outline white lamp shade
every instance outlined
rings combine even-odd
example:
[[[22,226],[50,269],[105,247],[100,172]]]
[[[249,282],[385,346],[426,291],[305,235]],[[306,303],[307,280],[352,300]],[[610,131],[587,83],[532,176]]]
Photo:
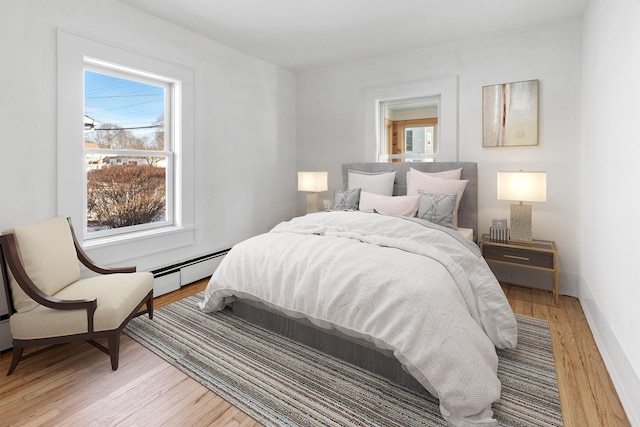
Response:
[[[546,202],[546,172],[530,171],[523,171],[505,172],[499,171],[497,174],[497,200],[504,200],[538,202]]]
[[[328,172],[298,172],[298,191],[317,192],[328,191]]]

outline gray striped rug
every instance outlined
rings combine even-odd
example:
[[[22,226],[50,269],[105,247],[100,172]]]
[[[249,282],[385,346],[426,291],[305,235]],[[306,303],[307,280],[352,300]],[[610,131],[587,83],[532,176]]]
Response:
[[[128,335],[263,424],[277,426],[346,426],[351,425],[374,426],[448,426],[440,415],[437,400],[426,392],[420,393],[394,384],[373,374],[249,324],[225,311],[211,315],[200,312],[195,304],[203,298],[200,293],[155,311],[151,321],[145,316],[133,319],[125,330]],[[502,398],[492,406],[498,422],[504,426],[562,426],[562,418],[549,331],[547,322],[523,316],[517,316],[519,327],[518,349],[498,352],[500,361],[498,375],[502,383]]]

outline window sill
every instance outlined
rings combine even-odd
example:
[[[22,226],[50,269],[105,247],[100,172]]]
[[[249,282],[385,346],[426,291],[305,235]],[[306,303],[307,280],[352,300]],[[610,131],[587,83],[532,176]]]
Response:
[[[108,265],[124,262],[129,264],[136,263],[136,259],[194,244],[195,226],[181,227],[170,226],[157,229],[139,231],[122,235],[104,237],[83,241],[83,247],[92,258],[99,259],[101,264]]]
[[[178,234],[176,233],[188,232],[194,229],[194,227],[185,227],[167,226],[169,227],[164,227],[146,230],[111,236],[102,237],[91,239],[87,239],[83,241],[83,248],[87,249],[104,246],[121,244],[133,240],[138,240],[151,239],[163,235]]]

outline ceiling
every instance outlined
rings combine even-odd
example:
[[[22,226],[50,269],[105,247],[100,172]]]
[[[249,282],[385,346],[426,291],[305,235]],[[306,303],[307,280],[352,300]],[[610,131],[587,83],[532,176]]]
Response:
[[[468,39],[496,35],[543,26],[551,22],[558,22],[581,17],[589,0],[177,0],[119,0],[131,6],[258,58],[291,70],[302,70],[358,60]]]

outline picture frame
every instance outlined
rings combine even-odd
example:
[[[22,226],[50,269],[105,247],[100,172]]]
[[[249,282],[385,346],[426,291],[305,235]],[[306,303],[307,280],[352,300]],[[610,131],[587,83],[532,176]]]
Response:
[[[484,86],[482,90],[483,140],[483,147],[538,146],[538,98],[539,84],[538,79]]]

